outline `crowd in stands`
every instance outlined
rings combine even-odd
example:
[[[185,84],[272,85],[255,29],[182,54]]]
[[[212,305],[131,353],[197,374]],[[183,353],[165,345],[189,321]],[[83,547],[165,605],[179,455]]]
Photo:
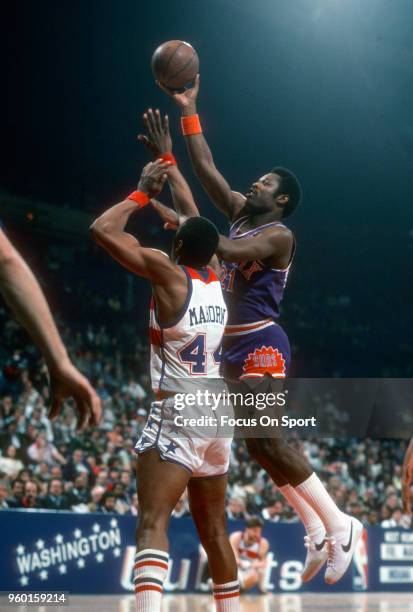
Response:
[[[103,403],[103,414],[99,427],[77,433],[74,409],[70,402],[66,402],[62,415],[52,423],[47,418],[49,392],[46,367],[29,339],[4,306],[0,305],[0,364],[0,508],[30,508],[137,515],[138,507],[135,478],[133,446],[144,426],[152,398],[148,373],[149,354],[147,340],[138,334],[134,337],[131,350],[125,353],[119,343],[119,334],[108,330],[105,325],[90,323],[75,331],[60,322],[61,333],[75,363],[93,382]],[[401,513],[401,465],[406,445],[404,440],[384,440],[335,438],[291,440],[298,444],[322,479],[341,509],[360,518],[365,524],[409,527],[410,519]],[[297,516],[262,469],[250,459],[244,441],[236,440],[233,444],[229,474],[227,513],[229,519],[242,519],[258,514],[266,521],[297,522]],[[185,494],[175,508],[174,517],[190,515]]]

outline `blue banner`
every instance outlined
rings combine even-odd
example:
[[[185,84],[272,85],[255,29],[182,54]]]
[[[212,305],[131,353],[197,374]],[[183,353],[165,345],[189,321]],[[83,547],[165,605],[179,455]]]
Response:
[[[17,590],[59,590],[79,594],[105,593],[110,594],[133,592],[133,566],[135,551],[134,535],[136,523],[135,517],[109,514],[80,514],[65,512],[5,511],[0,512],[2,531],[2,553],[0,557],[0,591]],[[351,567],[343,579],[334,587],[324,584],[323,571],[309,584],[303,585],[300,578],[305,554],[303,543],[304,530],[300,524],[276,524],[266,523],[263,534],[270,542],[266,581],[267,589],[274,592],[401,591],[413,591],[413,531],[370,527],[365,530],[359,544]],[[204,557],[191,519],[172,519],[170,527],[170,569],[165,588],[165,592],[205,592],[210,589],[205,582]],[[242,529],[243,523],[230,522],[230,531]]]

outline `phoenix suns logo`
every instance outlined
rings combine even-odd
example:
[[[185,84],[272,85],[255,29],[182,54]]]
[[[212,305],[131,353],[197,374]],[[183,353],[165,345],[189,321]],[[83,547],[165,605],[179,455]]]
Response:
[[[262,346],[261,349],[256,348],[254,352],[249,354],[243,365],[243,374],[240,378],[244,378],[250,376],[264,376],[265,374],[269,374],[275,378],[283,378],[286,374],[285,361],[281,353],[272,347],[268,347]]]

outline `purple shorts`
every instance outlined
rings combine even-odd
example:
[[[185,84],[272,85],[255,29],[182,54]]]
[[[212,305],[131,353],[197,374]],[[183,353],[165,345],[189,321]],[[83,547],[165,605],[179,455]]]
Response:
[[[227,326],[223,341],[222,374],[226,380],[236,380],[250,378],[261,378],[268,374],[274,378],[286,378],[290,363],[291,355],[289,340],[282,327],[270,320],[250,324],[233,326]]]

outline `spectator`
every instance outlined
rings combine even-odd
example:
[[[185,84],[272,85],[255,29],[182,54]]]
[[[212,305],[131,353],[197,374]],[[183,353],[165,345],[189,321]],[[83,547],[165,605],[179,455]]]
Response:
[[[283,508],[283,504],[281,501],[274,499],[267,507],[262,510],[262,518],[267,521],[274,522],[278,522],[282,520]]]
[[[105,492],[105,488],[99,485],[96,485],[91,491],[91,501],[89,502],[88,507],[89,512],[99,512],[100,510],[100,506],[102,498]]]
[[[0,481],[0,510],[9,508],[8,499],[8,490],[7,481]]]
[[[108,492],[103,495],[103,496],[101,500],[100,507],[100,512],[105,513],[117,513],[116,506],[116,497],[112,493]]]
[[[384,528],[402,528],[409,529],[411,525],[411,516],[407,515],[403,515],[400,508],[396,508],[392,513],[390,518],[382,521],[381,526]]]
[[[56,461],[62,464],[66,463],[65,459],[59,452],[54,445],[46,440],[46,434],[43,432],[38,435],[36,442],[32,443],[27,450],[27,454],[30,460],[37,463],[44,462],[51,466],[55,460]]]
[[[10,478],[15,478],[20,470],[24,468],[23,462],[17,458],[17,451],[16,447],[11,444],[7,448],[5,457],[0,456],[0,472]]]
[[[43,498],[41,503],[42,507],[46,509],[57,510],[70,510],[70,505],[67,496],[63,492],[63,484],[62,480],[57,478],[53,478],[50,482],[48,488],[48,494]]]
[[[243,520],[246,518],[245,507],[244,503],[241,499],[237,498],[231,498],[226,510],[227,518],[233,520]]]
[[[63,473],[66,480],[74,481],[76,477],[80,474],[88,474],[89,471],[87,466],[84,461],[84,455],[83,450],[78,448],[74,450],[71,459],[67,463],[63,469]]]
[[[39,487],[37,482],[33,480],[28,480],[24,486],[24,493],[21,499],[21,505],[18,507],[27,508],[40,508],[41,506],[39,494]]]
[[[77,506],[82,505],[87,505],[90,501],[90,492],[87,486],[88,484],[88,477],[86,473],[82,473],[77,475],[75,479],[73,488],[69,491],[68,498],[69,504],[72,509]]]
[[[147,394],[142,386],[137,382],[130,378],[127,384],[122,387],[122,392],[127,394],[131,396],[135,400],[141,401],[146,398]]]
[[[12,508],[21,507],[21,502],[23,497],[24,491],[24,484],[23,480],[15,479],[12,483],[11,496],[7,498],[8,507]]]

